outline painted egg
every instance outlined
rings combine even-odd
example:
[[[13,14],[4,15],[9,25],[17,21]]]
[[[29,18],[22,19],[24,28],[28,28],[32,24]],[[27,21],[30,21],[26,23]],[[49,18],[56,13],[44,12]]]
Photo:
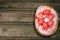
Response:
[[[36,11],[35,16],[34,23],[35,21],[35,27],[38,33],[44,36],[49,36],[55,33],[58,27],[58,16],[56,11],[53,7],[49,6],[42,5],[38,7]]]

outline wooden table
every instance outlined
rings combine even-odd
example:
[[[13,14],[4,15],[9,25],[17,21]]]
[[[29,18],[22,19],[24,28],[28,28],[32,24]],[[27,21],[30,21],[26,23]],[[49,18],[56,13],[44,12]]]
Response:
[[[59,28],[60,24],[59,26],[60,22],[60,0],[0,0],[0,40],[17,40],[22,39],[20,40],[24,39],[22,40],[28,40],[26,39],[30,40],[28,39],[32,40],[30,39],[35,39],[38,40],[36,39],[45,40],[58,40],[56,39],[60,40],[60,26]],[[42,4],[46,4],[50,5],[56,9],[58,14],[59,20],[58,28],[57,32],[53,35],[48,37],[44,37],[38,34],[35,29],[34,22],[33,24],[34,19],[33,16],[34,18],[34,14],[35,12],[37,7],[41,5]]]

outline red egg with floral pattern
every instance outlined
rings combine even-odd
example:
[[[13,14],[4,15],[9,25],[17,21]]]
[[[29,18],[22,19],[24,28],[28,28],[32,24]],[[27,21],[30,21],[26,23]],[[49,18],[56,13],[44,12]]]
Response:
[[[45,5],[42,5],[38,7],[36,11],[34,20],[35,26],[36,29],[38,33],[44,36],[49,36],[53,34],[57,31],[58,25],[58,16],[56,11],[53,7]]]

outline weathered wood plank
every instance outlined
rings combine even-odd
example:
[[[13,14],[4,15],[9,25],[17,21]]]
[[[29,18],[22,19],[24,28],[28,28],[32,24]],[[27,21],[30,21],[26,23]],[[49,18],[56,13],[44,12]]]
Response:
[[[0,22],[33,22],[33,16],[34,12],[30,11],[24,11],[20,12],[22,11],[18,12],[13,12],[9,11],[11,12],[0,12]]]
[[[3,38],[0,38],[2,40],[54,40],[51,38],[17,38],[11,37],[13,38],[9,37],[5,37],[7,38],[1,37]],[[56,40],[56,39],[57,38],[53,39]]]
[[[5,27],[0,27],[0,36],[13,37],[15,36],[20,37],[38,37],[40,36],[36,34],[34,28],[33,30],[33,25],[32,27],[30,26],[31,27],[25,26],[24,27],[20,26],[21,27],[16,26],[12,27],[14,26],[9,26]],[[32,31],[31,32],[31,30],[32,30]]]
[[[15,37],[17,38],[13,37],[12,38],[10,37],[5,37],[7,38],[2,37],[1,39],[0,37],[0,40],[56,40],[56,37],[55,39],[49,38],[21,38]]]
[[[60,3],[49,3],[37,2],[7,2],[5,5],[4,3],[2,4],[1,2],[0,6],[0,10],[20,10],[18,9],[22,10],[23,8],[23,10],[30,9],[35,9],[39,6],[43,4],[47,4],[52,6],[56,9],[59,10],[60,6],[59,7]]]
[[[23,2],[57,2],[55,3],[60,2],[60,0],[0,0],[0,2],[20,2],[18,1]]]

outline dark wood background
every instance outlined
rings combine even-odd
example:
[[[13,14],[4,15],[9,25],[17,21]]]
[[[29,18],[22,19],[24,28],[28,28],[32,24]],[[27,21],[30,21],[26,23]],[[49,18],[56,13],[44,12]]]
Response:
[[[36,39],[40,40],[38,39],[43,40],[60,40],[60,24],[59,26],[60,22],[60,0],[0,0],[0,40],[23,40],[21,39],[25,40],[29,40],[33,39],[38,40]],[[34,18],[34,14],[35,12],[37,7],[43,4],[47,4],[50,5],[55,8],[58,14],[59,20],[58,28],[57,32],[53,35],[48,37],[44,37],[38,34],[35,29],[34,22],[33,24],[34,19],[33,16]]]

